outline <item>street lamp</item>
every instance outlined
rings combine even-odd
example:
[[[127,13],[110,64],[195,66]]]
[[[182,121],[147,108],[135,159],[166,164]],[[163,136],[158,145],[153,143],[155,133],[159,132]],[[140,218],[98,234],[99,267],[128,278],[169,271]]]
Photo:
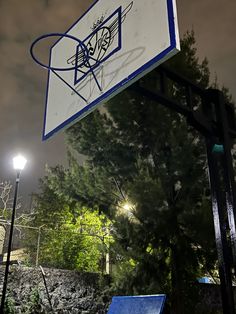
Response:
[[[17,156],[13,158],[13,167],[18,173],[22,172],[20,171],[23,170],[26,164],[27,160],[21,155],[17,155]]]
[[[10,229],[8,247],[6,264],[5,271],[3,286],[1,303],[0,314],[4,314],[4,308],[6,293],[7,288],[8,272],[9,274],[10,257],[12,244],[13,234],[14,225],[15,215],[17,200],[18,190],[20,178],[20,174],[22,170],[23,170],[25,166],[27,161],[22,155],[19,155],[13,158],[13,166],[16,171],[16,175],[15,190],[13,204],[12,215]]]

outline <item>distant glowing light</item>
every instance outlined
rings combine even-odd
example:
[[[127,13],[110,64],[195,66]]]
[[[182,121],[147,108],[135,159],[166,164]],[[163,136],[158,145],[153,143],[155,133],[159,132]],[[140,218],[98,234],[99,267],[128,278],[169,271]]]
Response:
[[[126,209],[124,210],[130,211],[132,208],[133,207],[132,204],[128,203],[124,203],[123,205],[123,209]]]

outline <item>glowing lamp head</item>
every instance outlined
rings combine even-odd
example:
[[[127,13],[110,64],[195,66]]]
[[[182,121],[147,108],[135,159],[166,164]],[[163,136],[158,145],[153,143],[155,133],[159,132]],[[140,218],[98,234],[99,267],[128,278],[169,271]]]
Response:
[[[19,155],[13,158],[13,166],[15,170],[19,170],[19,171],[23,170],[25,166],[27,161],[22,155]]]

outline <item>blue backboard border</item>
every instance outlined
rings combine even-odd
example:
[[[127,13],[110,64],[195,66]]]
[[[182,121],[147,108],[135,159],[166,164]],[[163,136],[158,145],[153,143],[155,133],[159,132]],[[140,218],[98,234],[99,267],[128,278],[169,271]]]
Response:
[[[123,86],[126,85],[136,77],[140,75],[143,72],[147,71],[147,69],[152,67],[156,63],[165,57],[169,53],[176,48],[176,34],[175,30],[174,9],[173,0],[167,0],[168,20],[170,40],[170,46],[163,51],[151,60],[135,71],[122,81],[103,94],[91,103],[81,110],[66,120],[50,132],[45,135],[46,119],[48,98],[48,94],[50,75],[51,70],[48,70],[47,86],[46,91],[46,102],[44,114],[43,133],[42,140],[44,141],[48,139],[57,132],[64,128],[68,125],[68,127],[74,121],[81,117],[81,119],[88,114],[100,103],[104,100],[108,98],[117,90]],[[96,0],[80,18],[65,32],[68,33],[90,10],[101,0]],[[51,56],[53,47],[62,39],[59,39],[50,49],[49,63],[51,66]],[[80,96],[73,88],[72,89]]]

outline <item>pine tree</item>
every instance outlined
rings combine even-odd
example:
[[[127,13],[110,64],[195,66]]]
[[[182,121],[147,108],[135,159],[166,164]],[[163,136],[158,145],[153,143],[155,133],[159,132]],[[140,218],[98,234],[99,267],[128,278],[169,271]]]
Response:
[[[72,156],[74,151],[87,156],[86,166],[79,166],[71,156],[69,169],[60,168],[59,172],[53,171],[49,177],[46,186],[73,210],[79,204],[97,209],[113,220],[112,230],[115,241],[111,247],[113,258],[113,287],[116,293],[131,294],[168,293],[171,313],[193,313],[196,282],[197,277],[214,268],[215,260],[214,234],[213,230],[204,142],[200,135],[190,127],[182,116],[128,89],[111,100],[103,112],[95,111],[67,131],[68,143]],[[188,33],[182,41],[182,52],[168,62],[168,66],[205,88],[209,86],[209,72],[206,59],[201,64],[196,56],[195,42],[193,33]],[[155,70],[139,81],[143,85],[155,90],[159,83],[159,73]],[[168,87],[178,101],[184,101],[184,90],[171,84]],[[42,203],[45,198],[42,193]],[[122,206],[128,202],[129,206]]]
[[[91,171],[103,173],[103,180],[99,179],[104,188],[109,181],[115,183],[107,190],[108,198],[118,191],[123,199],[133,204],[131,209],[125,214],[118,210],[121,203],[117,198],[113,198],[118,207],[111,205],[107,212],[115,221],[115,228],[117,236],[116,251],[118,246],[121,261],[117,266],[117,276],[114,284],[118,292],[131,294],[136,293],[146,293],[169,292],[171,296],[171,307],[173,313],[191,313],[193,305],[194,284],[197,277],[213,267],[215,260],[214,237],[211,212],[204,141],[197,132],[191,129],[182,116],[128,89],[112,99],[106,107],[107,112],[101,113],[97,111],[69,129],[67,133],[69,145],[78,152],[87,156]],[[200,63],[196,56],[194,33],[188,33],[182,41],[182,52],[168,62],[168,66],[205,88],[209,86],[209,71],[206,60]],[[141,80],[141,84],[153,89],[159,84],[158,74],[155,70]],[[178,101],[184,101],[183,89],[169,86],[171,90],[175,89],[175,96]],[[94,193],[98,192],[95,186]]]

